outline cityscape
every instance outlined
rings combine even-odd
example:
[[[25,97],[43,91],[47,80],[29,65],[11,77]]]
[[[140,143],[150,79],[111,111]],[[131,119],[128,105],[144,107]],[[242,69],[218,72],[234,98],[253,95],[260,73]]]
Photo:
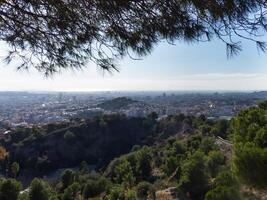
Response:
[[[255,105],[267,99],[267,92],[191,92],[102,92],[42,92],[0,92],[0,122],[2,126],[0,134],[8,133],[6,128],[26,127],[30,127],[34,125],[43,125],[48,123],[52,123],[68,121],[75,118],[91,118],[98,115],[123,114],[130,117],[143,117],[153,112],[157,112],[159,119],[169,115],[184,114],[198,116],[202,114],[211,119],[224,119],[229,120],[240,111]],[[102,106],[104,102],[109,104],[106,106]]]
[[[267,200],[267,33],[267,0],[167,0],[141,0],[137,1],[117,0],[100,1],[80,0],[37,1],[33,0],[0,0],[0,187],[0,200]]]

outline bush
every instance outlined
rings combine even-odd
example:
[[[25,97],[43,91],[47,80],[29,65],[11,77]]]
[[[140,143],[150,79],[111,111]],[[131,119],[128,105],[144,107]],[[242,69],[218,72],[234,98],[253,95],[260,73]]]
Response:
[[[166,157],[165,162],[163,168],[164,171],[167,175],[168,176],[172,175],[175,171],[180,165],[180,159],[178,157],[170,156],[171,157]]]

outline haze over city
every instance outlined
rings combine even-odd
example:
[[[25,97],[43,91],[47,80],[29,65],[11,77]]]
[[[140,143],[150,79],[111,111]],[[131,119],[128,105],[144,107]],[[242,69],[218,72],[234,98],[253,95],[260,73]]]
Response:
[[[132,90],[137,91],[170,90],[183,90],[196,91],[194,90],[242,91],[246,90],[251,91],[267,90],[267,58],[266,54],[258,52],[255,43],[244,41],[243,51],[238,55],[228,59],[226,55],[226,51],[225,44],[216,40],[209,43],[193,43],[195,44],[179,43],[173,45],[162,43],[155,47],[151,54],[139,60],[133,60],[128,57],[118,63],[120,72],[115,71],[111,74],[107,72],[103,72],[92,63],[88,63],[86,68],[79,70],[69,70],[61,72],[47,78],[42,74],[31,69],[28,71],[21,70],[16,72],[16,61],[7,66],[3,61],[0,65],[0,90],[5,91],[98,91],[109,91],[124,90],[128,91]],[[3,48],[0,51],[1,59],[6,54],[7,47],[2,44]]]

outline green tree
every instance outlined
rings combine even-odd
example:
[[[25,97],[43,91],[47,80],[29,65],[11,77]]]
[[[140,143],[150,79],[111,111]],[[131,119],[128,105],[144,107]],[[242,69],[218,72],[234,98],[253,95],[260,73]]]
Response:
[[[196,152],[182,163],[181,168],[181,176],[179,182],[179,187],[185,191],[185,192],[189,192],[190,196],[193,197],[197,196],[199,197],[204,195],[207,190],[209,185],[209,181],[208,176],[206,171],[206,167],[205,163],[206,163],[204,152],[197,151]]]
[[[47,183],[40,179],[36,178],[31,182],[29,189],[29,200],[49,200],[49,199],[51,196],[52,195],[50,186]]]
[[[7,179],[2,182],[0,188],[0,199],[3,200],[17,200],[19,195],[19,193],[22,187],[20,183],[14,179]]]
[[[173,156],[182,155],[186,152],[186,148],[183,142],[182,142],[178,140],[174,141],[176,142],[173,142],[168,150],[168,154]]]
[[[146,146],[141,149],[141,150],[137,152],[136,156],[137,162],[137,170],[142,179],[147,179],[150,175],[152,169],[151,164],[152,157],[151,156],[149,148]]]
[[[175,171],[180,165],[180,159],[176,157],[172,156],[167,157],[165,158],[165,162],[163,167],[164,171],[168,176],[172,175]]]
[[[132,168],[129,162],[125,159],[123,159],[122,162],[121,162],[116,166],[115,171],[116,176],[115,179],[118,184],[124,183],[126,187],[130,187],[133,186],[134,182],[135,182],[135,178],[134,177]]]
[[[201,150],[202,151],[206,154],[207,154],[211,151],[217,149],[217,145],[215,143],[214,138],[208,137],[204,138],[203,138],[199,147]]]
[[[262,187],[266,187],[267,185],[267,171],[266,173],[267,165],[267,148],[263,149],[252,146],[251,146],[247,144],[241,149],[236,149],[235,152],[234,163],[233,168],[236,173],[241,181],[245,183],[253,186]]]
[[[216,177],[216,175],[217,175],[219,171],[221,166],[224,164],[225,164],[225,158],[222,152],[218,151],[211,151],[208,156],[208,159],[207,164],[209,172],[210,172],[212,177]]]
[[[165,153],[164,160],[163,169],[165,173],[169,176],[173,174],[177,169],[178,168],[180,168],[180,164],[182,159],[185,157],[186,149],[184,142],[177,140],[173,141],[175,142],[169,141],[170,143],[164,153]],[[179,173],[176,173],[176,177],[178,178]]]
[[[199,149],[203,139],[203,136],[202,136],[198,134],[199,135],[195,135],[191,137],[186,141],[187,143],[187,150],[192,151],[190,152],[194,152]]]
[[[266,170],[267,166],[267,125],[266,127],[267,121],[267,103],[265,102],[258,106],[250,108],[241,112],[231,121],[231,125],[230,129],[232,136],[234,144],[234,150],[233,167],[234,171],[240,180],[245,183],[253,186],[260,187],[267,187],[267,174]]]

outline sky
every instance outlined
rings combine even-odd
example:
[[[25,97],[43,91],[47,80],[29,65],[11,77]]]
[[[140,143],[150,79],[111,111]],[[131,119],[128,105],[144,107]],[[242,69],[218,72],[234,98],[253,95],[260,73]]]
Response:
[[[211,42],[190,44],[181,42],[177,42],[175,46],[162,42],[155,47],[151,54],[139,60],[134,60],[126,58],[118,62],[120,71],[112,74],[104,73],[93,64],[88,64],[82,71],[76,71],[68,70],[47,78],[44,75],[33,70],[28,71],[17,71],[15,65],[7,65],[3,62],[0,62],[0,91],[132,91],[153,91],[170,90],[193,91],[205,90],[220,91],[256,91],[267,90],[267,54],[259,53],[254,43],[247,41],[243,42],[243,50],[239,55],[229,59],[227,58],[225,44],[219,41],[215,40]],[[0,59],[2,59],[6,52],[6,45],[0,42]]]

